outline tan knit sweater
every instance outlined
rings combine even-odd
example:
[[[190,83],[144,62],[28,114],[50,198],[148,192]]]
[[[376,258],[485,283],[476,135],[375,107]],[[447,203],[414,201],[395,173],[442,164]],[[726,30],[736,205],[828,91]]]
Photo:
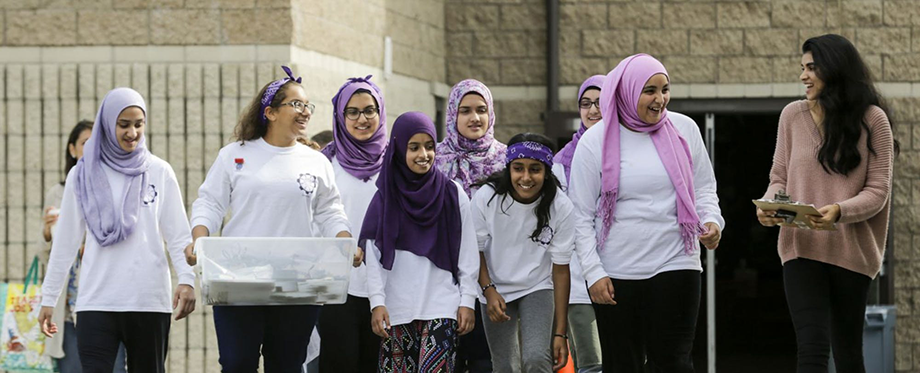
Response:
[[[879,272],[886,242],[889,218],[893,155],[893,140],[890,124],[884,111],[874,106],[867,111],[865,118],[875,154],[868,152],[865,130],[860,138],[858,149],[862,157],[860,164],[846,176],[826,172],[817,160],[817,154],[823,140],[809,111],[807,102],[803,100],[791,103],[785,107],[780,117],[777,141],[770,177],[770,184],[764,196],[771,199],[777,191],[784,189],[793,200],[813,204],[818,208],[837,203],[841,210],[836,231],[815,231],[781,226],[778,247],[779,255],[783,263],[796,258],[806,258],[834,265],[874,278]]]

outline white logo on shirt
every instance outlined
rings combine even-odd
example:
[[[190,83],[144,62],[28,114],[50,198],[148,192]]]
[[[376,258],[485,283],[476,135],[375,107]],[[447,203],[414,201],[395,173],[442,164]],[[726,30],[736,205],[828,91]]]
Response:
[[[155,202],[158,195],[156,190],[155,185],[151,184],[147,186],[147,187],[144,193],[142,200],[145,206],[147,206]]]
[[[544,247],[549,245],[551,243],[554,236],[554,231],[551,227],[547,225],[541,231],[540,235],[532,240],[540,245]]]
[[[308,173],[303,173],[298,177],[297,181],[299,185],[299,188],[303,191],[305,196],[311,196],[315,191],[317,187],[317,177]]]

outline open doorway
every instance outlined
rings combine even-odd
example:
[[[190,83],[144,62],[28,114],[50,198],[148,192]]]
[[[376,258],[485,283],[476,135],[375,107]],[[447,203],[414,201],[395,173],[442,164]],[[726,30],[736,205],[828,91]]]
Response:
[[[716,362],[717,372],[762,372],[795,371],[795,337],[783,289],[782,268],[777,252],[778,230],[764,228],[757,222],[751,200],[761,197],[768,184],[780,111],[772,113],[737,114],[714,114],[714,142],[709,142],[715,155],[713,164],[716,176],[721,209],[727,226],[716,254],[715,291],[717,357]],[[695,367],[701,372],[707,371],[707,339],[706,292],[703,293],[694,352]],[[705,135],[705,114],[689,114],[701,126],[701,132]],[[708,252],[703,259],[708,260]]]

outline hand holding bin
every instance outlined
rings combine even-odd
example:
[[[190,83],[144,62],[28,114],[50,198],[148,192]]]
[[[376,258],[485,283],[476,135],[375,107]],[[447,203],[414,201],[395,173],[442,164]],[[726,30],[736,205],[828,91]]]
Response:
[[[243,237],[201,237],[195,244],[201,281],[201,293],[207,305],[307,305],[340,304],[345,303],[353,261],[357,246],[354,238],[308,238],[286,237],[267,238]]]

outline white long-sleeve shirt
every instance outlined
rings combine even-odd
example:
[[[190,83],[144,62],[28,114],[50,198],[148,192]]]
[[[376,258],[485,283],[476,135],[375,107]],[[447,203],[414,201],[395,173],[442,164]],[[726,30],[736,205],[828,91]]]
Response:
[[[324,155],[300,143],[290,147],[274,147],[261,138],[243,143],[234,142],[221,149],[199,190],[198,197],[192,207],[191,226],[205,225],[212,235],[219,231],[225,214],[230,211],[231,217],[220,234],[226,237],[333,237],[342,230],[351,232],[335,181],[332,165]],[[314,232],[314,223],[320,228],[321,232]]]
[[[486,184],[473,195],[471,211],[476,232],[479,250],[483,253],[491,280],[506,302],[511,302],[536,291],[553,289],[552,274],[552,265],[569,265],[574,248],[574,226],[573,205],[562,191],[558,190],[552,204],[549,223],[543,230],[538,243],[529,238],[537,224],[537,217],[534,211],[541,199],[526,204],[515,201],[510,195],[496,195],[493,186]],[[480,296],[480,303],[485,304],[487,299]]]
[[[582,266],[580,263],[578,255],[573,255],[569,265],[570,267],[570,289],[569,304],[592,304],[583,272]],[[562,164],[557,162],[553,165],[552,170],[553,174],[561,184],[561,188],[566,194],[568,191],[568,185],[565,176],[564,168]],[[572,221],[575,222],[575,217],[573,214]],[[576,246],[573,240],[572,245]],[[572,228],[574,231],[574,222]]]
[[[620,125],[621,154],[619,189],[614,221],[604,247],[595,251],[597,256],[589,257],[588,264],[583,260],[585,278],[592,284],[604,276],[622,279],[648,279],[661,272],[679,270],[701,270],[699,242],[695,242],[696,249],[692,255],[685,254],[677,218],[676,192],[649,134],[630,131]],[[601,121],[588,130],[581,139],[574,155],[568,194],[576,208],[577,244],[581,248],[597,248],[596,231],[603,225],[596,213],[601,193],[601,172],[605,123]],[[696,209],[702,224],[713,222],[722,228],[724,223],[718,203],[714,173],[696,123],[687,116],[671,111],[668,116],[679,133],[688,142],[693,164],[693,178],[696,200]]]
[[[353,176],[344,169],[334,157],[332,163],[336,182],[341,194],[341,199],[352,230],[352,234],[356,237],[360,234],[367,209],[377,190],[376,183],[379,174],[375,174],[366,182]],[[348,294],[354,296],[368,298],[367,283],[367,267],[363,262],[360,266],[351,270]]]
[[[458,266],[458,285],[453,283],[453,274],[437,267],[429,259],[404,250],[397,250],[391,271],[383,269],[379,261],[380,253],[373,240],[368,240],[366,246],[367,279],[371,310],[380,305],[386,306],[392,325],[401,325],[416,320],[428,320],[445,318],[457,320],[458,307],[474,308],[479,289],[476,281],[479,268],[479,261],[475,229],[470,215],[470,201],[461,186],[456,183],[461,217],[462,230]]]
[[[164,240],[180,284],[194,286],[195,273],[185,260],[184,249],[192,241],[182,197],[175,174],[168,163],[151,154],[147,174],[147,183],[142,190],[142,202],[138,210],[138,219],[133,232],[123,241],[103,248],[88,229],[75,194],[75,173],[70,173],[67,180],[49,262],[42,288],[42,306],[54,307],[61,292],[69,270],[86,235],[84,250],[78,296],[74,311],[141,312],[172,313],[172,298],[170,272],[163,246]],[[110,185],[116,210],[122,209],[121,197],[127,177],[104,165],[103,169]]]

